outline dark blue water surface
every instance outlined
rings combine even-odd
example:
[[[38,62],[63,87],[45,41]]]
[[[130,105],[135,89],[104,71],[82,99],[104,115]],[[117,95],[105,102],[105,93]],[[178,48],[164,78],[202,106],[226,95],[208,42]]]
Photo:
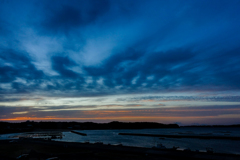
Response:
[[[223,136],[231,136],[240,137],[240,128],[223,128],[193,127],[182,127],[178,129],[154,129],[124,130],[78,130],[78,132],[85,133],[88,135],[86,136],[82,136],[69,132],[62,132],[65,136],[59,141],[80,142],[88,142],[93,143],[98,142],[102,142],[105,144],[122,144],[126,146],[151,147],[155,146],[160,143],[168,148],[172,148],[173,146],[177,146],[181,149],[190,148],[191,150],[195,150],[206,151],[207,147],[213,148],[214,153],[215,152],[240,154],[240,141],[238,140],[209,139],[187,138],[162,138],[154,137],[132,136],[118,135],[118,133],[135,133],[154,134],[177,135],[200,135]]]
[[[240,154],[240,140],[233,140],[211,139],[185,138],[164,138],[154,137],[134,136],[118,135],[118,133],[132,133],[153,134],[176,135],[197,135],[220,136],[229,136],[240,137],[240,128],[228,127],[217,128],[203,127],[180,127],[182,128],[166,129],[142,129],[134,130],[130,129],[116,130],[78,130],[78,132],[85,133],[88,135],[86,136],[82,136],[74,133],[68,132],[63,132],[63,139],[56,139],[57,141],[80,142],[89,142],[91,143],[102,142],[105,144],[113,144],[111,145],[121,144],[125,146],[150,147],[149,148],[158,145],[156,144],[161,144],[168,148],[172,148],[173,146],[177,146],[180,150],[188,148],[192,150],[206,151],[206,148],[212,148],[214,152]],[[8,139],[14,136],[19,135],[23,135],[26,133],[16,133],[14,134],[10,134],[0,135],[0,139]]]

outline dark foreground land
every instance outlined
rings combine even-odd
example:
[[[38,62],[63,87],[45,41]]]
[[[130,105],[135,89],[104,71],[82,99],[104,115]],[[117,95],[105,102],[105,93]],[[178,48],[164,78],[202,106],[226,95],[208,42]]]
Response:
[[[53,141],[38,139],[20,139],[15,141],[8,140],[4,140],[0,141],[0,160],[12,160],[19,156],[24,154],[28,154],[28,156],[21,159],[38,160],[44,160],[48,158],[55,157],[62,160],[72,160],[76,159],[87,160],[160,160],[158,159],[165,160],[187,159],[210,160],[240,160],[240,155],[236,155],[215,153],[203,153],[187,151],[167,150],[153,149],[147,148],[133,147],[119,146],[100,144],[75,143],[71,142],[61,142]]]

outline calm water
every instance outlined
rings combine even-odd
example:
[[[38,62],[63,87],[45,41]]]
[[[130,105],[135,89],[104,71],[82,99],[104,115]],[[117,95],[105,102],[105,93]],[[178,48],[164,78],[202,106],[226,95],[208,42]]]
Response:
[[[240,128],[208,128],[200,127],[202,128],[190,127],[183,127],[176,129],[152,129],[130,130],[80,130],[77,132],[86,133],[88,136],[83,136],[79,135],[69,132],[63,132],[63,139],[57,139],[57,141],[80,142],[87,142],[93,143],[98,142],[102,142],[105,144],[122,144],[126,146],[151,147],[155,146],[160,143],[168,148],[172,148],[173,146],[177,146],[181,149],[190,148],[191,150],[195,150],[206,151],[207,147],[213,148],[213,152],[240,154],[240,140],[222,140],[214,139],[176,138],[165,138],[161,139],[157,137],[130,136],[117,135],[120,133],[134,133],[155,134],[178,135],[200,135],[223,136],[231,136],[240,137]],[[17,135],[16,133],[12,134],[0,135],[0,139],[7,139],[12,136]]]
[[[85,142],[87,141],[91,143],[99,142],[103,142],[105,144],[118,144],[120,143],[126,146],[131,146],[148,147],[150,148],[157,145],[159,142],[168,148],[172,148],[173,146],[177,146],[181,149],[189,148],[192,150],[196,150],[205,151],[207,147],[213,148],[214,153],[215,152],[240,154],[240,141],[236,140],[203,139],[187,138],[167,138],[161,139],[157,137],[128,136],[118,135],[118,133],[135,133],[156,134],[179,135],[205,135],[203,134],[214,136],[235,136],[240,137],[240,128],[208,128],[184,127],[177,129],[152,129],[130,130],[79,130],[79,132],[86,133],[88,136],[81,136],[73,133],[67,132],[62,132],[65,136],[59,141],[81,142]]]

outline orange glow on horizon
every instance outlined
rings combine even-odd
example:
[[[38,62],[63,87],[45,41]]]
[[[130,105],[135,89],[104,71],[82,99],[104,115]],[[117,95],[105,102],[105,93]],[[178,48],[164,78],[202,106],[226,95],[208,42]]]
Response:
[[[141,119],[148,120],[155,120],[155,121],[164,119],[165,120],[172,120],[176,121],[181,120],[189,120],[207,118],[212,118],[210,119],[219,118],[231,118],[231,114],[230,116],[194,116],[178,117],[180,116],[173,117],[165,116],[167,117],[161,116],[128,116],[114,117],[108,116],[110,117],[100,117],[86,118],[88,117],[81,118],[61,117],[20,117],[12,118],[0,119],[0,121],[21,121],[34,120],[38,121],[45,120],[66,120],[132,120],[136,119],[143,120]],[[236,115],[234,117],[238,116],[240,115]]]
[[[219,123],[223,122],[224,123],[228,121],[232,123],[233,122],[235,123],[240,121],[240,108],[209,108],[211,109],[203,108],[191,108],[187,107],[185,108],[168,108],[146,109],[124,110],[94,110],[82,111],[74,112],[74,114],[66,115],[53,115],[52,112],[49,112],[48,115],[43,115],[29,112],[29,114],[11,114],[11,117],[3,116],[0,119],[0,121],[20,122],[29,120],[34,121],[74,121],[103,122],[117,121],[134,122],[144,122],[142,121],[149,122],[170,123],[174,123],[178,122],[186,124],[201,123],[201,122],[206,123],[215,123],[213,122]],[[206,112],[210,112],[214,113],[215,111],[219,111],[215,114],[206,114]],[[202,114],[193,114],[194,112],[198,112]],[[221,111],[231,111],[222,113]]]

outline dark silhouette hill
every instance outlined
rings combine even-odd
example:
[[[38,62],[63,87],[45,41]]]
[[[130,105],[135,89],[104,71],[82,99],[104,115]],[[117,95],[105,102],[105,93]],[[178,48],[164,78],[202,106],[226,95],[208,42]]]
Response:
[[[73,129],[80,130],[96,130],[117,129],[139,129],[168,128],[178,128],[180,127],[176,124],[164,124],[153,122],[121,122],[115,121],[108,123],[103,123],[83,122],[40,122],[28,121],[24,122],[18,123],[0,122],[0,134],[9,133],[23,132],[27,132],[39,130],[57,130],[62,129],[75,130]]]

